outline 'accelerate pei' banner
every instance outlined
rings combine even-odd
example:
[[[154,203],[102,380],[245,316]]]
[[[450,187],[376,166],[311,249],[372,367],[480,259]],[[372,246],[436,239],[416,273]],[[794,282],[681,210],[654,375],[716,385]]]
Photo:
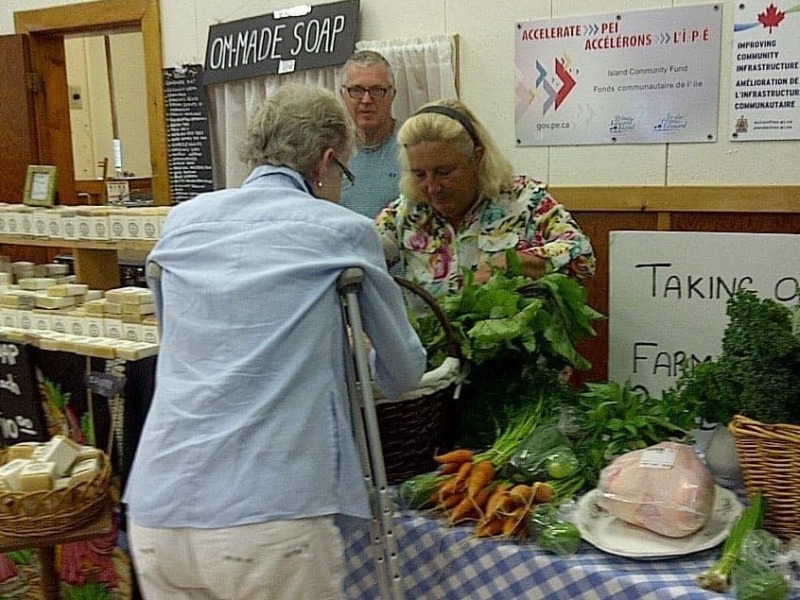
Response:
[[[516,63],[515,118],[517,144],[523,146],[697,142],[717,141],[722,8],[721,4],[700,5],[572,17],[516,23]]]

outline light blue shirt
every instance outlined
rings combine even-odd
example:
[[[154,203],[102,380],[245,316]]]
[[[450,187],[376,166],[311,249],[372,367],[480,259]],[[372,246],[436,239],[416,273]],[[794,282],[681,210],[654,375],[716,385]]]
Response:
[[[156,528],[221,528],[267,521],[339,514],[365,518],[370,516],[363,474],[351,429],[345,369],[346,337],[336,279],[344,268],[357,265],[365,271],[360,297],[364,326],[374,348],[370,355],[375,383],[389,399],[418,386],[425,364],[425,352],[407,319],[400,289],[388,275],[374,222],[330,202],[314,198],[300,175],[286,168],[257,167],[241,188],[203,194],[172,209],[161,236],[147,260],[161,265],[161,280],[150,280],[162,333],[154,395],[124,495],[130,518],[141,526]]]
[[[397,142],[396,137],[397,127],[389,139],[382,145],[375,149],[360,148],[356,156],[352,158],[348,166],[356,177],[356,184],[351,188],[343,188],[340,204],[372,219],[388,204],[399,196],[399,178],[400,172],[397,156]]]

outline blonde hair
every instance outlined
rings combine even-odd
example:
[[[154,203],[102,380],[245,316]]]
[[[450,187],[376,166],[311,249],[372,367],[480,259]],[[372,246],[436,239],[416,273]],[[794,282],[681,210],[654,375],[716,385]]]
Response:
[[[424,200],[424,195],[415,183],[415,179],[410,171],[408,156],[408,148],[424,141],[449,143],[458,152],[467,158],[472,156],[477,146],[483,147],[484,154],[477,168],[478,196],[496,198],[500,191],[511,184],[514,174],[512,165],[500,151],[485,127],[463,103],[454,99],[443,99],[423,105],[414,115],[407,119],[398,132],[399,160],[402,171],[399,185],[401,193],[414,203]],[[457,112],[456,116],[424,111],[433,107],[442,107]],[[466,127],[457,116],[462,116],[466,121]],[[474,131],[469,131],[470,124]],[[477,145],[472,137],[477,138]]]
[[[312,176],[314,169],[325,150],[331,148],[345,162],[356,152],[354,127],[345,110],[335,94],[322,88],[292,83],[283,85],[263,102],[249,122],[246,138],[240,150],[240,158],[252,168],[261,165],[285,166],[298,172],[309,180]]]

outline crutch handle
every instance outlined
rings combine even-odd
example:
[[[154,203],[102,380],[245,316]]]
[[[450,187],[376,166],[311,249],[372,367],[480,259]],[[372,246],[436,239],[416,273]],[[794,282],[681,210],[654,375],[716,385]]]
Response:
[[[362,283],[364,276],[363,270],[359,267],[352,267],[344,269],[337,279],[337,288],[341,293],[346,292],[349,288],[354,286],[358,287]]]

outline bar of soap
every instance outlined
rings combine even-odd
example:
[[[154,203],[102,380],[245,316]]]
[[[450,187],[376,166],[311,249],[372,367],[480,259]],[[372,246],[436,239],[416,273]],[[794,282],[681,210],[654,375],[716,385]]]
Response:
[[[70,486],[72,482],[70,476],[61,477],[56,479],[54,483],[53,489],[57,490],[66,488]]]
[[[147,315],[153,315],[155,312],[155,307],[154,303],[148,303],[144,304],[122,304],[122,316],[128,315],[141,318]]]
[[[67,276],[69,273],[69,267],[67,264],[59,263],[47,263],[42,265],[48,276],[52,277],[63,276]]]
[[[96,447],[84,445],[81,448],[77,456],[73,465],[73,469],[79,463],[86,460],[91,459],[98,459],[102,458],[102,451]]]
[[[21,290],[44,290],[57,283],[55,279],[43,277],[32,277],[28,278],[24,278],[18,279],[18,284]]]
[[[0,480],[3,480],[8,488],[12,491],[19,491],[19,474],[22,469],[29,464],[33,463],[34,461],[27,459],[18,458],[8,462],[0,468]]]
[[[125,344],[115,344],[116,357],[122,359],[130,361],[134,361],[158,354],[159,348],[159,344],[146,342],[128,342]],[[123,340],[118,341],[122,342]]]
[[[16,289],[18,290],[9,290],[1,294],[0,295],[0,305],[10,308],[32,309],[35,305],[36,294],[33,291]]]
[[[30,457],[30,459],[35,461],[39,461],[43,460],[43,456],[47,450],[47,443],[41,443],[34,448]]]
[[[88,285],[75,283],[71,284],[56,284],[49,287],[45,290],[48,296],[59,297],[81,296],[87,293],[89,289]]]
[[[41,458],[42,462],[52,462],[56,464],[55,473],[55,477],[62,477],[68,473],[78,454],[80,452],[81,446],[67,437],[62,435],[55,435],[45,444],[46,448]]]
[[[19,492],[29,492],[53,489],[56,469],[56,463],[47,461],[49,462],[31,462],[23,467],[17,475]]]
[[[113,288],[106,291],[104,297],[110,302],[118,304],[128,303],[129,304],[152,303],[152,293],[148,288],[144,288],[133,286],[125,286],[127,287]]]
[[[101,471],[101,458],[90,458],[74,465],[70,473],[71,484],[74,484],[86,481],[90,481],[96,477]]]
[[[36,296],[35,301],[35,307],[45,309],[54,309],[67,308],[76,305],[76,300],[74,296],[52,296],[41,294]]]
[[[35,448],[41,445],[39,442],[20,442],[9,446],[6,450],[6,455],[10,461],[18,458],[31,459]]]

